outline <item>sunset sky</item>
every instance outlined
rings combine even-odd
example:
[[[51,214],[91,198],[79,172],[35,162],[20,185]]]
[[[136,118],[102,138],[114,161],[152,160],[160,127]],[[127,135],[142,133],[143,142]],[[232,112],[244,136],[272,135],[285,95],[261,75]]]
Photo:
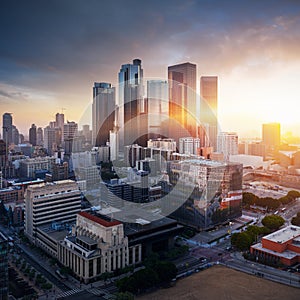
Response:
[[[94,0],[84,1],[69,0],[49,1],[21,1],[9,0],[1,3],[0,10],[0,109],[1,115],[5,112],[12,112],[14,123],[26,136],[31,123],[44,127],[54,118],[55,113],[65,108],[64,112],[68,120],[79,121],[92,100],[92,86],[95,81],[117,83],[117,77],[121,64],[131,63],[134,58],[141,58],[145,77],[167,78],[167,66],[188,61],[197,64],[198,84],[201,75],[217,75],[219,79],[219,119],[221,129],[225,131],[237,131],[239,136],[261,136],[261,124],[265,122],[281,122],[283,133],[290,130],[296,135],[300,135],[299,103],[300,99],[300,2],[295,0],[275,1],[203,1],[98,1]]]

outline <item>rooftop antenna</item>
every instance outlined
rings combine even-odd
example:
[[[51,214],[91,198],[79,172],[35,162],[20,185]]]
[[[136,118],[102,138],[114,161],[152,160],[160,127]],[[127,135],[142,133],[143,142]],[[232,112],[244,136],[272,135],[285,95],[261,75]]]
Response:
[[[62,115],[66,109],[67,108],[62,107],[61,110]]]

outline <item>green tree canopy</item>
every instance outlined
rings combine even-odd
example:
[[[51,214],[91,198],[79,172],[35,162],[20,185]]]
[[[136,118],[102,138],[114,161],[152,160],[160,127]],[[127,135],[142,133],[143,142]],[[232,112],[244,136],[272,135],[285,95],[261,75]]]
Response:
[[[252,239],[250,235],[246,232],[242,232],[240,233],[234,233],[232,236],[231,240],[231,244],[237,248],[239,250],[248,250],[250,247],[252,243]]]
[[[298,212],[296,216],[292,218],[291,223],[292,224],[296,226],[300,226],[300,212]]]
[[[285,221],[281,216],[273,215],[267,215],[269,216],[265,216],[262,220],[262,224],[269,229],[273,231],[275,231],[279,229],[285,222]]]
[[[166,261],[160,261],[155,265],[154,270],[157,274],[160,282],[169,282],[175,277],[176,277],[177,272],[177,268],[176,267],[173,263]]]

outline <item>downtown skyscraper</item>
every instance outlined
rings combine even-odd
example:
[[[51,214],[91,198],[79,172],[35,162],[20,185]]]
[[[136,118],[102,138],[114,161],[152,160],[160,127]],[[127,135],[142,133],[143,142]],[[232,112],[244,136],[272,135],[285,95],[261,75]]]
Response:
[[[202,76],[200,79],[200,121],[201,123],[199,136],[201,141],[201,147],[213,147],[214,151],[216,151],[217,145],[218,123],[218,118],[217,114],[218,106],[218,76]]]
[[[169,115],[172,129],[170,129],[169,136],[177,140],[181,137],[186,136],[197,137],[196,103],[196,65],[188,62],[168,67],[169,93]]]
[[[30,142],[32,146],[36,146],[37,144],[37,128],[35,124],[32,124],[31,128],[29,130],[29,142]]]
[[[7,146],[13,142],[13,129],[12,118],[11,113],[4,113],[3,115],[2,124],[3,132],[3,136],[2,134],[3,139],[7,145]]]
[[[146,105],[147,109],[146,109],[148,117],[148,138],[151,139],[168,136],[167,124],[166,122],[169,116],[169,110],[168,87],[168,82],[165,80],[147,80],[147,94]]]
[[[143,71],[140,59],[134,59],[132,64],[122,64],[119,74],[119,110],[118,127],[120,128],[119,135],[119,141],[120,151],[124,152],[124,146],[134,144],[132,143],[138,142],[142,144],[146,142],[147,138],[147,118],[144,99],[143,97],[144,93],[143,84]]]
[[[115,88],[110,83],[100,82],[101,83],[94,82],[93,93],[92,116],[92,126],[93,142],[95,146],[104,146],[109,140],[109,136],[110,130],[112,130],[114,126],[115,116],[115,105],[116,107],[115,98]]]

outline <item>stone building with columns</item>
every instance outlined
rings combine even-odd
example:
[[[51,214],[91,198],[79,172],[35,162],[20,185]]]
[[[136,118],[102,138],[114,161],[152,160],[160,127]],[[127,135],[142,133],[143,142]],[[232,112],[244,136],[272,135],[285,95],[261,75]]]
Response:
[[[124,233],[124,228],[122,223],[104,216],[89,212],[81,211],[77,216],[76,224],[72,230],[72,234],[66,237],[58,243],[57,254],[57,258],[64,266],[69,267],[78,278],[84,282],[87,283],[96,279],[103,273],[108,272],[113,272],[114,270],[121,269],[128,265],[140,263],[142,259],[142,244],[129,245],[128,238]]]

